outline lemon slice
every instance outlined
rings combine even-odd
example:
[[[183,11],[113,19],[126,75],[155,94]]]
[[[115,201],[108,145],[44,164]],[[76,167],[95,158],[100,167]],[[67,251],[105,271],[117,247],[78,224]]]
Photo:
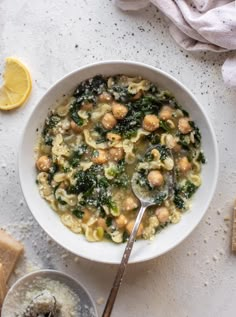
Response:
[[[5,68],[3,76],[3,81],[4,79],[3,85],[0,89],[0,110],[11,110],[20,107],[25,102],[29,95],[31,91],[32,85],[31,77],[29,72],[25,65],[17,59],[9,56],[6,60]]]

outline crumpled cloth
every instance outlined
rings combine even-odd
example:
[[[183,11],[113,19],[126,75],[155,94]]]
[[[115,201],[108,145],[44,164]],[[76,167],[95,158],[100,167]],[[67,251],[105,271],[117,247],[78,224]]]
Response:
[[[113,0],[114,3],[123,10],[138,10],[146,7],[149,3],[153,3],[168,19],[170,32],[175,41],[186,50],[191,51],[205,51],[224,52],[234,50],[236,50],[236,1],[228,0]],[[236,87],[236,53],[235,56],[228,58],[222,66],[222,72],[223,78],[227,86]]]

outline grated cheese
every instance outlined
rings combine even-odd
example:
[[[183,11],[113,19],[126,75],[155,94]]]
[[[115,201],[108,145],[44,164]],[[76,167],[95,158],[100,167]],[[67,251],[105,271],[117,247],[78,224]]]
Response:
[[[47,292],[51,294],[55,297],[59,311],[56,317],[81,317],[85,316],[81,312],[81,308],[80,299],[76,293],[65,284],[55,280],[47,278],[39,277],[35,277],[32,281],[26,282],[16,290],[9,300],[4,308],[7,313],[4,317],[22,317],[25,313],[30,304],[34,301],[36,302],[35,298],[41,294]],[[46,295],[44,300],[47,301]],[[44,307],[42,302],[41,304],[43,308]],[[43,303],[46,305],[47,303]]]

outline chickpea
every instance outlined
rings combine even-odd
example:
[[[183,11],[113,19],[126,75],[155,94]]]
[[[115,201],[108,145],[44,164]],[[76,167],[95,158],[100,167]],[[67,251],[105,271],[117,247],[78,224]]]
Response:
[[[140,99],[143,93],[142,89],[141,91],[140,89],[132,98],[132,100],[136,100]]]
[[[89,210],[88,209],[84,209],[83,211],[84,213],[83,214],[83,218],[82,219],[83,223],[87,223],[91,216],[91,214]]]
[[[190,119],[186,117],[182,117],[184,118],[180,118],[178,122],[178,127],[179,131],[183,134],[187,134],[192,131],[192,128],[189,123]]]
[[[124,152],[123,148],[110,148],[109,151],[110,158],[114,160],[115,161],[120,161],[124,156]]]
[[[142,125],[144,129],[150,132],[152,132],[156,130],[158,127],[159,129],[159,120],[157,116],[155,115],[149,114],[144,117]]]
[[[107,139],[110,141],[117,141],[117,142],[121,140],[121,136],[118,134],[110,132],[109,131],[106,135]]]
[[[173,110],[170,106],[166,105],[164,105],[161,109],[159,113],[159,118],[162,120],[168,120],[172,118]]]
[[[112,107],[112,112],[115,118],[119,120],[123,119],[126,116],[128,112],[128,108],[122,104],[115,102],[113,102]]]
[[[130,220],[126,226],[126,230],[130,235],[132,231],[135,223],[135,220],[131,220],[131,222]],[[143,229],[143,225],[144,224],[140,223],[137,233],[137,237],[141,236],[142,233],[144,228]]]
[[[182,146],[176,142],[176,143],[173,148],[173,150],[175,153],[180,152],[180,151],[182,148]]]
[[[103,164],[107,162],[108,160],[108,158],[107,151],[103,150],[96,150],[96,152],[94,156],[91,158],[93,159],[91,159],[93,163],[98,164]]]
[[[45,172],[49,171],[49,170],[51,166],[51,161],[48,156],[44,155],[40,157],[39,157],[36,163],[36,166],[39,171]]]
[[[155,213],[160,223],[166,223],[169,219],[170,214],[168,209],[165,207],[160,207],[156,209]]]
[[[110,113],[106,113],[103,117],[101,122],[102,122],[103,127],[108,130],[111,130],[117,123],[117,121],[114,116]]]
[[[73,132],[77,133],[81,133],[82,131],[82,126],[79,126],[72,120],[71,119],[70,126],[73,131]]]
[[[69,187],[70,185],[69,181],[68,180],[64,180],[66,181],[61,182],[59,186],[59,188],[65,189]],[[54,184],[57,185],[57,183]]]
[[[150,185],[153,187],[158,187],[162,185],[164,181],[164,180],[163,176],[160,171],[156,170],[151,170],[153,171],[150,171],[147,177]]]
[[[99,102],[103,102],[103,103],[107,102],[111,102],[113,98],[112,98],[111,94],[107,93],[108,92],[103,92],[102,94],[98,96],[98,98]]]
[[[189,161],[187,157],[183,157],[181,158],[180,158],[177,164],[178,168],[180,172],[185,173],[189,171],[191,169],[192,165]]]
[[[104,218],[99,217],[97,221],[97,222],[98,227],[102,227],[105,231],[107,228],[106,222]]]
[[[124,202],[123,207],[125,211],[131,211],[137,208],[139,205],[137,198],[133,196],[129,196],[131,197],[127,197]]]
[[[87,111],[91,111],[93,108],[93,103],[84,102],[81,107],[81,110]]]
[[[118,228],[122,228],[125,227],[128,221],[126,217],[122,214],[116,218],[115,221]]]

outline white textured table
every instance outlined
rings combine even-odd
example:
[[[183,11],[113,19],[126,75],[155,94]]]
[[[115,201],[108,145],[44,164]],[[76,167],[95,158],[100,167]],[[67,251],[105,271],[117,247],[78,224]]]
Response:
[[[106,299],[116,271],[116,266],[98,264],[76,258],[52,242],[33,219],[23,199],[17,174],[17,155],[21,134],[25,124],[37,101],[45,92],[47,88],[62,76],[80,66],[96,61],[108,59],[128,59],[140,61],[161,68],[174,76],[191,89],[205,108],[214,126],[217,136],[220,154],[220,175],[217,189],[212,204],[203,220],[194,232],[179,246],[167,254],[155,260],[129,267],[117,300],[113,316],[159,317],[232,317],[236,315],[236,256],[230,253],[230,228],[224,218],[230,216],[235,195],[236,171],[236,149],[235,145],[236,117],[236,91],[225,88],[221,78],[220,67],[226,55],[204,54],[192,54],[182,51],[169,36],[167,26],[159,12],[152,6],[138,13],[124,13],[118,10],[108,0],[59,0],[55,1],[0,0],[0,66],[2,70],[4,58],[8,56],[18,56],[30,67],[33,79],[33,91],[29,101],[23,109],[9,113],[0,113],[0,226],[6,228],[18,238],[22,239],[26,248],[26,258],[21,263],[18,270],[18,276],[36,267],[51,267],[63,270],[73,275],[86,285],[95,300],[102,302],[101,298]],[[100,303],[97,310],[101,313],[104,305]]]

